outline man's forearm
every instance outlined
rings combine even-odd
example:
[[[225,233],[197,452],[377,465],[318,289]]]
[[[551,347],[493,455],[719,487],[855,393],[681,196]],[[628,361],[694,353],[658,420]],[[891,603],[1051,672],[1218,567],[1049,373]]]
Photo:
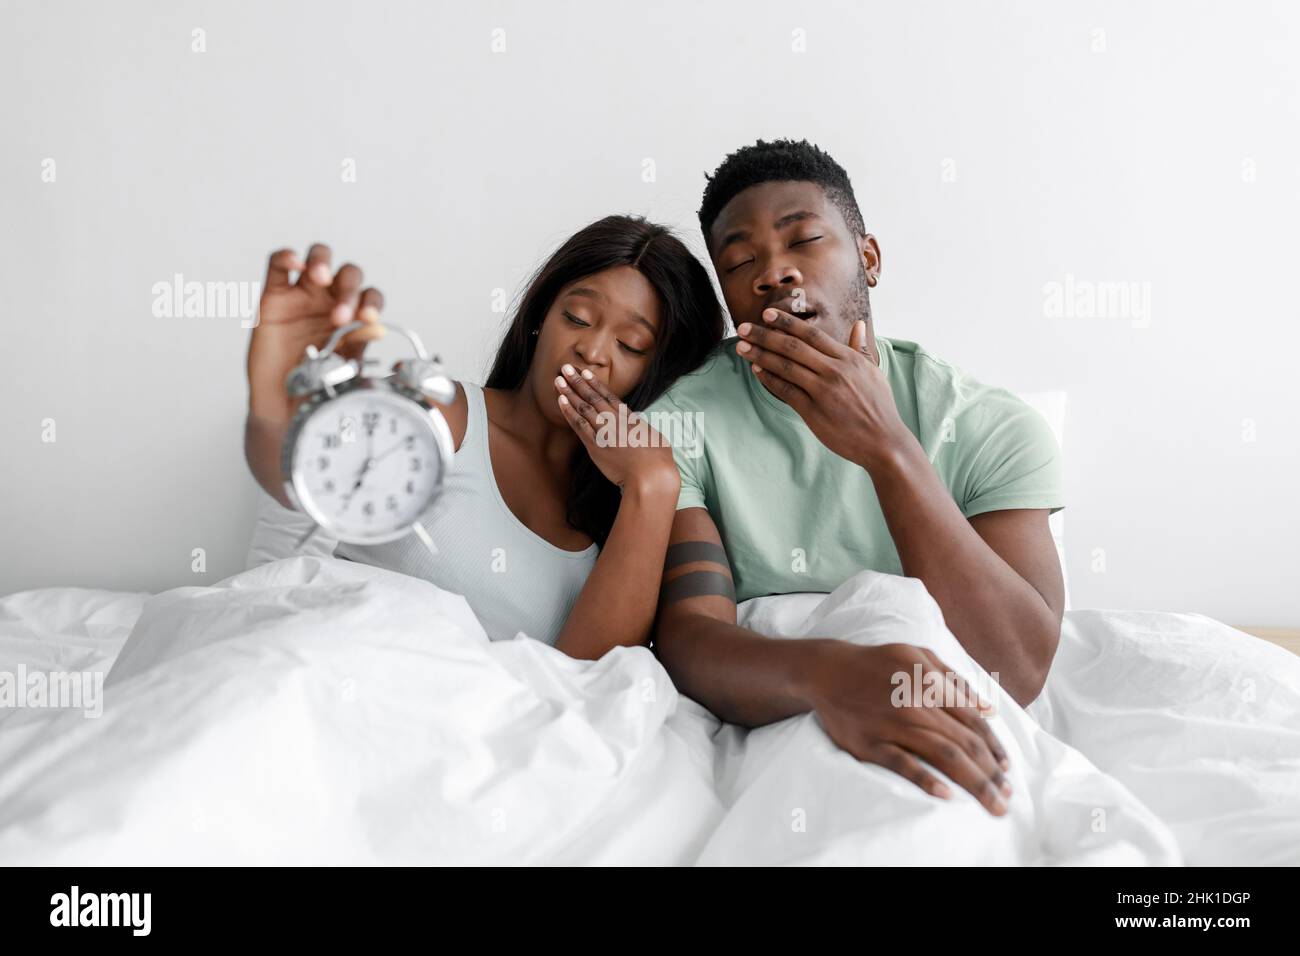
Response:
[[[655,644],[655,652],[682,693],[703,705],[721,720],[748,727],[763,726],[813,709],[806,676],[817,655],[833,640],[825,638],[784,639],[768,637],[728,622],[698,614],[672,616],[659,624]]]
[[[988,672],[998,672],[1001,685],[1022,705],[1031,702],[1040,691],[1059,638],[1059,620],[1041,594],[997,554],[970,525],[913,436],[892,453],[868,468],[906,576],[920,578],[941,609],[948,627],[977,662]]]

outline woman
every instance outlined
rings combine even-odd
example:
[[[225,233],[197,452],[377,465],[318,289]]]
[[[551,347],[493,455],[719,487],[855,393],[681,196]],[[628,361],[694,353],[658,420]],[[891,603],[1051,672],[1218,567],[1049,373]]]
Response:
[[[520,630],[577,658],[596,659],[615,646],[645,644],[651,631],[680,482],[670,447],[653,431],[648,446],[603,446],[595,440],[602,412],[617,416],[646,406],[680,376],[696,368],[723,337],[723,316],[705,268],[669,230],[638,217],[609,216],[577,232],[554,253],[531,281],[483,387],[459,382],[454,403],[442,407],[458,452],[439,500],[422,522],[439,548],[436,558],[410,537],[381,546],[337,545],[338,556],[425,577],[444,589],[464,595],[492,639],[511,638]],[[250,405],[246,431],[246,458],[261,487],[287,508],[279,462],[284,437],[298,402],[287,397],[284,380],[309,344],[321,345],[334,329],[356,318],[369,323],[339,344],[343,356],[359,358],[367,342],[382,336],[382,295],[373,287],[361,291],[362,273],[350,263],[331,276],[329,248],[316,244],[303,262],[289,249],[273,254],[248,357]]]

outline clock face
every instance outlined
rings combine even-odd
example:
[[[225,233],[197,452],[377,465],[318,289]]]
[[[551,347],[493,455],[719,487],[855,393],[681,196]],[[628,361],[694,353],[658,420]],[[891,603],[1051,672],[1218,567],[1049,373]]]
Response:
[[[350,543],[369,544],[392,540],[405,534],[432,502],[441,483],[445,450],[450,460],[451,438],[444,422],[408,398],[384,390],[363,388],[346,391],[315,408],[301,426],[294,445],[292,484],[302,509],[333,536]]]

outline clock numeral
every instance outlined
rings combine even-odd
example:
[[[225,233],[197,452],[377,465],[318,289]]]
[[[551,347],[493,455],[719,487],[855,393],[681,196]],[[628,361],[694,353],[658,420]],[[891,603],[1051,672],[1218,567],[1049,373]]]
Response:
[[[374,501],[366,501],[361,510],[367,519],[372,518],[374,513]]]
[[[406,484],[405,489],[407,494],[414,494],[415,491],[414,482],[413,480],[408,480]]]
[[[413,472],[420,472],[422,465],[421,460],[417,457],[410,458],[410,470]]]
[[[340,445],[340,436],[333,434],[327,434],[322,437],[325,449],[337,449]]]
[[[323,455],[318,458],[318,470],[323,471],[327,470],[329,463],[329,458]]]
[[[390,435],[395,435],[397,430],[397,417],[389,418],[390,424]]]
[[[409,435],[404,438],[405,446],[409,451],[415,447],[415,436]]]
[[[326,493],[330,493],[332,494],[335,490],[335,483],[331,480],[327,480],[324,484],[323,488]]]
[[[398,506],[397,500],[395,496],[389,495],[386,500],[386,506],[389,511],[396,511]]]
[[[367,434],[372,434],[377,427],[381,419],[380,413],[374,412],[365,412],[362,418],[363,422],[363,426]]]

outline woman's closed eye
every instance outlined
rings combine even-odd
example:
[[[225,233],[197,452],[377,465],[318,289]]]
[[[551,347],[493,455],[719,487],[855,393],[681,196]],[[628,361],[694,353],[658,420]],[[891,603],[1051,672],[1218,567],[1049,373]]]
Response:
[[[580,327],[590,327],[590,323],[583,321],[567,311],[563,311],[563,315],[571,322]],[[640,350],[628,345],[620,340],[619,344],[623,349],[632,354],[639,356],[644,356],[648,354],[648,350]]]

